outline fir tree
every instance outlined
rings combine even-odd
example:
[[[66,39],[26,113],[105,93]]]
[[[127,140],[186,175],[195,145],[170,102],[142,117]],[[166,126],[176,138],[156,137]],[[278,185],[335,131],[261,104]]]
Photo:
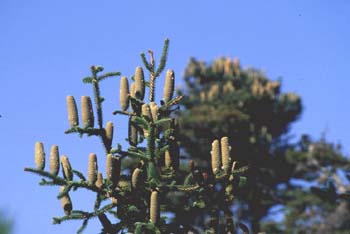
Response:
[[[191,160],[188,167],[180,164],[180,156],[179,125],[173,114],[183,97],[174,95],[174,85],[175,73],[172,69],[166,72],[162,101],[155,101],[155,83],[165,68],[168,50],[169,41],[167,38],[164,45],[162,55],[158,66],[156,66],[153,52],[149,51],[149,60],[141,53],[143,64],[149,75],[147,79],[143,67],[137,67],[134,75],[128,78],[119,72],[102,73],[104,69],[100,66],[90,66],[91,75],[83,79],[84,83],[92,86],[93,97],[85,96],[81,97],[81,109],[78,108],[74,96],[67,96],[67,102],[69,129],[64,133],[100,138],[106,155],[102,157],[92,153],[88,157],[87,174],[78,170],[71,164],[67,155],[59,155],[58,145],[51,148],[50,157],[47,161],[44,143],[38,141],[35,145],[35,160],[36,168],[25,168],[26,171],[42,176],[40,186],[59,186],[57,198],[61,201],[64,216],[52,218],[55,225],[70,220],[81,220],[82,224],[77,232],[81,233],[92,218],[97,217],[102,225],[102,233],[179,233],[236,233],[236,226],[229,208],[233,201],[234,195],[246,179],[242,175],[247,168],[237,166],[236,161],[230,161],[230,147],[228,138],[223,135],[214,140],[212,146],[212,171],[200,171]],[[120,109],[115,111],[114,115],[128,118],[128,146],[115,143],[113,122],[104,122],[103,107],[106,101],[101,95],[100,83],[111,77],[120,77]],[[164,210],[173,213],[194,211],[210,214],[207,226],[198,226],[185,220],[173,220],[160,215]],[[75,190],[85,190],[96,195],[93,211],[85,208],[77,208],[70,196]],[[106,163],[106,172],[99,171],[98,166],[101,161]],[[247,231],[247,228],[242,222],[237,227]],[[81,111],[82,120],[78,120],[78,111]],[[50,164],[49,170],[45,165],[48,160]],[[106,215],[113,214],[113,219]]]

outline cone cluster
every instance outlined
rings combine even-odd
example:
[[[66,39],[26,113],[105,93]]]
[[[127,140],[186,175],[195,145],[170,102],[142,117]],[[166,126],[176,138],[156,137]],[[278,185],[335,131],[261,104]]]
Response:
[[[230,165],[230,156],[231,146],[230,146],[228,141],[228,137],[222,137],[220,141],[216,139],[212,143],[211,156],[212,170],[214,174],[216,174],[222,169],[227,173],[229,169]]]

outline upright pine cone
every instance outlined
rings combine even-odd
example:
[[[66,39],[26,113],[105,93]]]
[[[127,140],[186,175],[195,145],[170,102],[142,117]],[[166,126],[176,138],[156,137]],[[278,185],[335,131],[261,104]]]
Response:
[[[65,179],[70,180],[74,179],[73,178],[73,175],[72,168],[69,161],[68,157],[64,155],[62,155],[61,158],[61,162],[63,174]]]
[[[174,91],[174,86],[175,76],[174,71],[169,69],[168,71],[167,69],[166,75],[164,88],[163,97],[163,101],[166,103],[172,99]]]
[[[143,104],[142,107],[142,115],[146,116],[150,119],[152,119],[152,116],[150,106],[147,104]]]
[[[82,116],[83,126],[85,128],[92,128],[94,125],[94,116],[92,107],[92,103],[90,97],[88,96],[82,96],[81,99]]]
[[[59,152],[58,147],[57,145],[53,145],[51,148],[50,155],[50,171],[53,175],[57,176],[59,171]]]
[[[228,137],[222,137],[221,140],[221,156],[223,168],[225,172],[228,172],[230,165],[230,152],[231,148],[228,141]]]
[[[165,166],[168,168],[170,168],[172,164],[171,159],[170,153],[168,149],[165,151],[165,153],[164,158],[165,156],[164,162],[165,160]]]
[[[144,73],[142,67],[138,66],[135,71],[135,89],[134,91],[136,95],[136,97],[142,100],[144,99],[145,91],[145,86]]]
[[[129,105],[129,86],[127,77],[123,76],[120,80],[120,104],[121,110],[126,111],[128,109]]]
[[[45,166],[45,156],[44,147],[42,142],[36,142],[35,147],[35,163],[38,170],[43,170]]]
[[[158,193],[157,191],[153,191],[151,194],[150,203],[150,219],[151,223],[155,223],[154,224],[158,223],[160,215],[160,207]]]
[[[139,188],[141,177],[140,179],[141,175],[141,169],[137,168],[133,171],[132,176],[132,180],[131,178],[132,185],[132,187],[135,191],[135,189]]]
[[[107,155],[106,168],[106,178],[112,182],[114,188],[116,187],[119,181],[120,175],[121,166],[120,164],[120,160],[112,155],[113,154],[109,154]]]
[[[179,146],[176,140],[170,140],[169,143],[169,149],[165,151],[165,156],[164,161],[165,159],[165,165],[167,168],[171,167],[175,170],[177,170],[179,165]]]
[[[130,87],[130,95],[135,98],[136,98],[135,89],[135,82],[133,82]]]
[[[79,124],[78,116],[77,107],[75,100],[73,96],[67,96],[66,99],[67,108],[68,112],[68,120],[71,128],[78,126]]]
[[[218,170],[219,170],[221,166],[220,157],[220,147],[219,140],[215,139],[212,144],[211,157],[212,170],[214,174],[216,174]]]
[[[110,148],[112,144],[113,139],[114,127],[112,122],[110,121],[108,122],[107,123],[105,128],[106,138],[106,143],[108,148]]]
[[[150,102],[150,108],[153,122],[157,121],[158,119],[158,111],[159,109],[156,103],[154,102]]]
[[[88,166],[88,182],[92,184],[95,184],[97,180],[97,173],[98,169],[97,160],[96,154],[92,153],[89,155]]]

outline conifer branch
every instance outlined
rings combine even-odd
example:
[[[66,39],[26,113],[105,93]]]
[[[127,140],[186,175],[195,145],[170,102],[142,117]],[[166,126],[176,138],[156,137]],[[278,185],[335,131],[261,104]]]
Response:
[[[64,186],[64,189],[57,195],[57,199],[60,199],[65,196],[68,195],[69,192],[73,186],[74,185],[70,184],[66,186]]]
[[[168,51],[169,46],[169,42],[170,42],[168,38],[166,38],[164,44],[161,57],[159,66],[154,75],[156,77],[158,77],[160,74],[164,69],[166,64]]]
[[[86,228],[88,224],[89,219],[85,219],[80,227],[77,231],[77,234],[79,234],[83,232]]]
[[[140,54],[140,55],[143,63],[146,68],[149,72],[152,72],[152,69],[146,58],[145,54],[143,53]]]
[[[91,84],[93,82],[93,78],[90,77],[86,77],[82,79],[83,83],[87,84]]]
[[[136,114],[131,112],[125,111],[117,110],[112,113],[114,115],[120,114],[123,115],[131,116],[135,116]]]
[[[102,113],[101,98],[99,85],[96,73],[92,69],[93,80],[92,84],[93,88],[95,104],[97,113],[98,121],[98,125],[101,130],[103,127],[103,118]]]
[[[39,170],[37,169],[29,168],[25,168],[24,171],[31,172],[42,176],[48,178],[52,179],[52,181],[41,185],[53,185],[53,184],[58,186],[62,185],[65,186],[69,186],[79,188],[84,188],[90,190],[94,192],[99,192],[103,191],[99,189],[94,185],[92,185],[85,181],[78,181],[80,182],[74,181],[69,181],[61,177],[57,176],[54,175],[48,172]],[[109,191],[104,191],[107,192]]]
[[[73,174],[77,175],[82,181],[86,181],[86,179],[84,175],[80,172],[76,170],[72,169],[74,170],[72,170]]]
[[[100,136],[101,134],[101,129],[93,128],[89,128],[91,127],[85,128],[75,127],[70,129],[69,129],[64,132],[66,134],[74,133],[78,133],[82,135],[83,134],[87,134],[89,136],[95,135],[96,136]]]
[[[121,74],[120,72],[109,72],[107,73],[106,73],[102,75],[97,77],[97,79],[99,82],[111,77],[118,76],[122,75]]]
[[[143,105],[144,103],[142,100],[132,96],[130,96],[130,99],[131,103],[136,105],[139,106]]]
[[[184,96],[178,96],[174,98],[166,103],[166,106],[170,107],[171,106],[179,104],[181,100],[182,100]]]

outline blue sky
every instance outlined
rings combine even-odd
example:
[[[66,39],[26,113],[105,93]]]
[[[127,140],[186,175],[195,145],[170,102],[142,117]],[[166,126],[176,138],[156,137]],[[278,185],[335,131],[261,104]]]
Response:
[[[51,225],[51,217],[62,215],[60,203],[55,197],[58,188],[46,188],[38,186],[39,177],[24,173],[22,168],[34,165],[34,142],[43,141],[48,156],[51,144],[59,144],[60,153],[68,155],[73,166],[82,171],[86,170],[88,153],[95,152],[102,157],[102,151],[97,138],[80,139],[76,136],[62,134],[68,128],[65,99],[66,95],[74,95],[78,101],[82,95],[91,95],[91,87],[82,84],[81,79],[89,74],[89,65],[103,65],[106,71],[120,71],[129,77],[141,62],[139,53],[152,47],[158,57],[165,38],[171,39],[168,67],[174,69],[177,75],[176,85],[182,85],[181,76],[190,57],[210,61],[220,56],[240,57],[243,67],[251,66],[265,70],[271,79],[283,78],[282,91],[291,91],[302,95],[304,111],[300,120],[292,126],[291,132],[297,137],[306,132],[317,138],[324,130],[329,140],[344,145],[344,153],[349,154],[350,136],[348,125],[350,114],[348,106],[350,81],[349,73],[350,53],[350,31],[348,25],[350,21],[350,2],[345,0],[329,1],[304,0],[236,1],[176,1],[170,2],[150,0],[146,1],[86,1],[0,0],[0,23],[1,27],[0,46],[0,131],[1,179],[0,208],[6,211],[15,221],[15,233],[73,233],[79,226],[79,222],[68,222],[61,225]],[[106,100],[105,120],[113,120],[116,128],[115,132],[116,142],[121,142],[126,136],[125,117],[113,117],[110,113],[118,108],[119,82],[117,78],[105,81],[101,88]],[[72,197],[76,209],[92,204],[93,197],[81,192]],[[99,226],[96,220],[88,228],[87,233],[97,233]],[[104,160],[100,159],[100,169],[104,170]]]

